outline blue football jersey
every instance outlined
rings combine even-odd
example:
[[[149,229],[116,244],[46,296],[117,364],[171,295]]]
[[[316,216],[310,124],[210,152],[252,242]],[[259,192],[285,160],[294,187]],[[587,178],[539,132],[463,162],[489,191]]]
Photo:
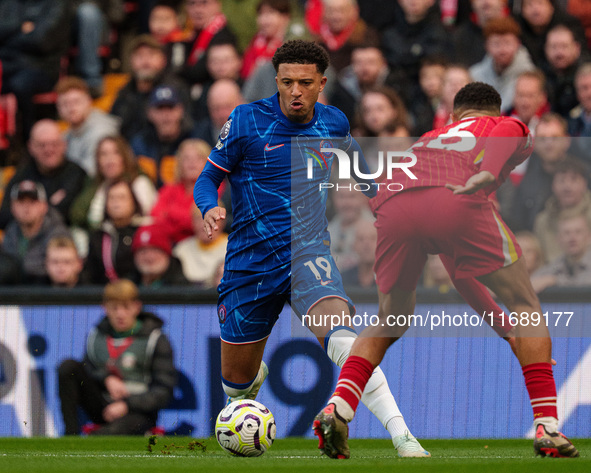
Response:
[[[233,230],[229,237],[225,267],[230,270],[263,271],[272,269],[290,262],[292,257],[313,253],[312,244],[328,245],[330,240],[325,212],[327,192],[320,184],[329,182],[334,153],[321,152],[322,148],[339,148],[347,151],[352,144],[347,117],[337,108],[316,103],[313,120],[304,124],[292,122],[281,112],[277,94],[272,97],[236,107],[222,129],[218,142],[208,158],[211,163],[227,172],[231,187]]]

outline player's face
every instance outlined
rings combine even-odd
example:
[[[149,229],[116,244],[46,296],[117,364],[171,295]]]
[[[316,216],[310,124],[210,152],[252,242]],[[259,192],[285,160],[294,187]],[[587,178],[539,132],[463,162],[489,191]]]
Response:
[[[307,123],[312,120],[314,113],[314,108],[320,94],[324,88],[327,78],[318,71],[315,64],[286,64],[284,63],[279,65],[276,78],[277,88],[278,86],[280,107],[283,113],[291,120],[298,123]]]

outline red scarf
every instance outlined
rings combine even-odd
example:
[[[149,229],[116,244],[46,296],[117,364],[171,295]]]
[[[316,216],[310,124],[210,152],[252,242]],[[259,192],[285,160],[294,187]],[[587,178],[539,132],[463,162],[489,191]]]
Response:
[[[276,50],[283,42],[281,39],[273,38],[268,39],[259,33],[257,33],[244,53],[243,61],[243,65],[241,73],[241,77],[245,79],[251,74],[259,63],[267,60],[271,60]]]
[[[187,63],[192,66],[196,64],[198,60],[202,57],[209,45],[212,39],[220,30],[226,26],[227,20],[223,13],[218,13],[208,25],[199,32],[193,46],[188,58]]]
[[[325,23],[320,26],[320,35],[323,41],[326,45],[329,51],[335,51],[341,48],[346,42],[349,38],[355,27],[357,22],[353,21],[347,26],[339,33],[335,35],[335,34],[331,32],[329,28]]]

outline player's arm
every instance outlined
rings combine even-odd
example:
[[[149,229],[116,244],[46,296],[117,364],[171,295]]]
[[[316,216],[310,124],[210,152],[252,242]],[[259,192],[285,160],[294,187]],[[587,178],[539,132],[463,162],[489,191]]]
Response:
[[[218,166],[215,166],[209,159],[195,184],[193,194],[195,203],[202,213],[204,222],[204,227],[209,238],[211,238],[214,231],[218,229],[218,221],[226,218],[226,209],[218,206],[218,189],[227,172]]]
[[[464,185],[446,184],[446,188],[450,189],[456,194],[472,194],[490,185],[498,182],[501,177],[501,174],[507,163],[513,156],[517,152],[523,150],[524,146],[524,140],[528,137],[529,131],[522,123],[516,120],[508,119],[501,122],[495,126],[487,138],[487,145],[485,148],[480,171],[469,178]],[[522,158],[525,159],[525,153]]]
[[[211,151],[206,164],[195,185],[193,194],[195,203],[202,213],[205,231],[211,240],[214,230],[218,229],[218,221],[226,218],[226,209],[218,206],[218,189],[222,181],[242,158],[243,154],[243,142],[251,129],[248,121],[247,114],[241,113],[241,106],[237,106],[233,111],[221,130],[217,144]]]

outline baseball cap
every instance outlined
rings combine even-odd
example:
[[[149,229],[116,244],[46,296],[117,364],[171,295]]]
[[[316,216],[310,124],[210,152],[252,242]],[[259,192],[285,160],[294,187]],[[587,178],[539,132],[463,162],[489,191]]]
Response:
[[[11,190],[11,195],[10,193],[11,200],[17,200],[22,198],[27,197],[44,202],[47,201],[47,198],[45,190],[42,184],[35,182],[31,180],[24,180],[17,184],[15,184]]]
[[[145,226],[138,229],[135,234],[132,243],[132,250],[134,253],[141,248],[152,247],[158,248],[170,256],[172,253],[172,248],[171,243],[165,231],[161,226],[153,225]]]
[[[181,103],[181,101],[178,92],[174,87],[166,85],[160,85],[155,88],[150,95],[149,104],[150,107],[168,106],[175,106]]]

